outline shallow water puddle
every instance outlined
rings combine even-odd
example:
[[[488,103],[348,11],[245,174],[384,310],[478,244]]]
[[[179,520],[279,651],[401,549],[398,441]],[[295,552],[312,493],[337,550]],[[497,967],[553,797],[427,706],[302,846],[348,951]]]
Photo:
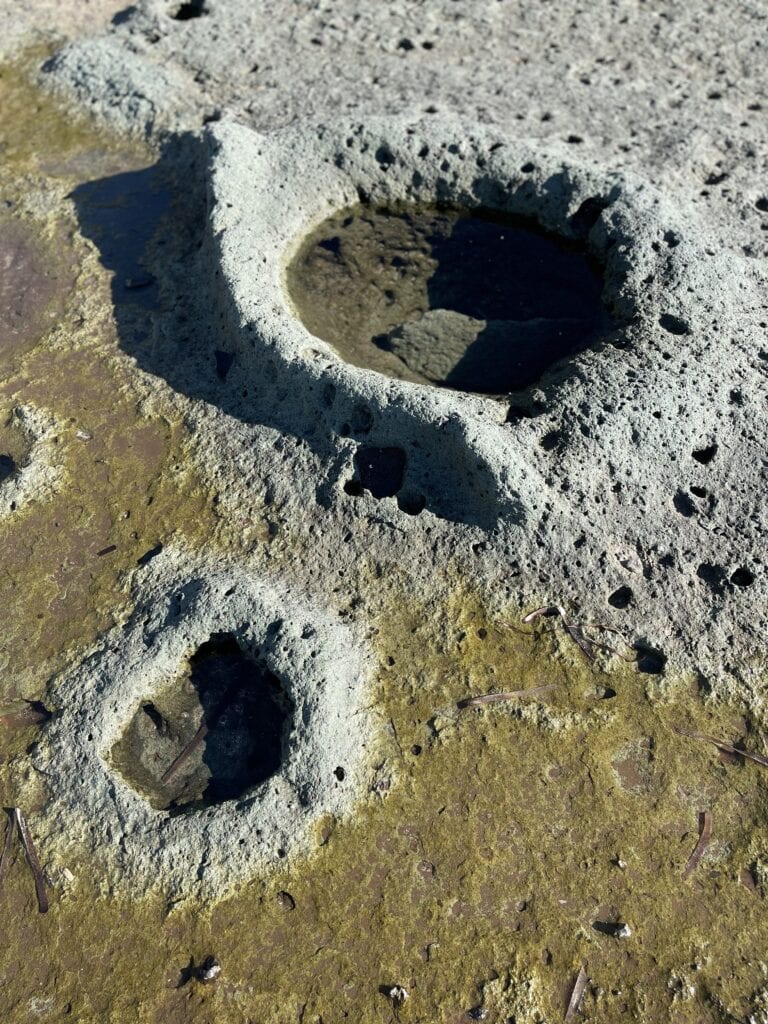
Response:
[[[74,262],[62,238],[57,239],[57,248],[45,244],[40,228],[27,218],[13,217],[13,204],[9,199],[4,211],[0,211],[0,378],[15,369],[24,353],[33,347],[47,331],[54,327],[74,284]]]
[[[279,681],[265,667],[246,656],[232,636],[214,636],[193,654],[181,677],[142,702],[112,753],[113,763],[127,781],[157,809],[176,809],[206,806],[237,798],[266,780],[280,768],[285,730],[291,720],[291,710]]]
[[[318,226],[303,242],[287,270],[287,289],[305,325],[314,335],[330,343],[346,361],[398,378],[488,394],[520,390],[536,382],[551,364],[588,347],[610,327],[602,302],[599,266],[578,246],[545,232],[533,222],[490,211],[426,207],[379,208],[359,206],[338,213]]]

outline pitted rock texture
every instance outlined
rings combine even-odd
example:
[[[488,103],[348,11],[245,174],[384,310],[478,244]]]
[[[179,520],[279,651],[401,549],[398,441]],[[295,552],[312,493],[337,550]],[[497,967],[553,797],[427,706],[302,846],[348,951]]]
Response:
[[[759,282],[749,260],[717,255],[693,209],[681,207],[637,178],[603,170],[595,162],[575,161],[570,148],[511,140],[498,131],[435,118],[332,123],[263,136],[230,124],[210,130],[209,234],[201,256],[199,280],[214,282],[217,345],[234,356],[219,403],[298,438],[328,464],[348,467],[359,444],[404,452],[403,491],[423,501],[423,515],[404,515],[395,495],[378,499],[417,548],[430,536],[450,536],[452,547],[484,544],[486,578],[503,579],[521,603],[567,595],[586,617],[602,621],[608,604],[618,626],[627,604],[613,595],[632,592],[632,642],[661,653],[653,658],[639,654],[645,671],[691,671],[724,680],[735,648],[746,658],[760,650],[759,626],[766,597],[758,494],[763,486],[763,429],[756,414],[765,390],[759,331],[748,311],[759,305]],[[590,348],[547,370],[537,387],[512,395],[508,403],[395,380],[345,363],[329,345],[312,336],[296,315],[286,291],[285,268],[303,237],[332,210],[344,208],[362,194],[379,204],[442,202],[527,216],[566,239],[580,239],[603,267],[603,303],[617,326]],[[341,532],[347,529],[351,469],[342,469],[327,495]],[[185,389],[182,366],[175,367],[175,384]]]
[[[157,556],[137,582],[136,608],[128,624],[108,634],[86,660],[57,682],[56,699],[61,703],[45,742],[34,755],[35,768],[45,775],[50,797],[38,821],[44,851],[58,864],[88,848],[105,881],[122,891],[145,892],[157,883],[170,893],[214,895],[310,844],[310,829],[325,814],[342,815],[348,808],[368,760],[366,696],[370,668],[364,644],[353,628],[339,623],[273,579],[266,583],[237,568],[214,567],[182,550],[168,550]],[[259,784],[247,787],[239,798],[208,806],[195,802],[172,813],[158,806],[123,775],[124,765],[115,762],[115,750],[136,713],[183,674],[196,652],[223,633],[277,678],[293,710],[281,741],[280,767]],[[221,713],[237,711],[233,694]]]
[[[366,792],[364,749],[377,735],[355,711],[364,707],[364,638],[392,597],[380,579],[440,604],[460,580],[482,591],[492,612],[506,619],[538,604],[564,604],[582,621],[604,623],[623,632],[639,683],[692,674],[718,694],[748,696],[758,710],[766,585],[762,559],[764,426],[756,415],[764,388],[759,326],[760,282],[752,261],[719,252],[695,212],[635,177],[574,156],[571,146],[515,139],[497,129],[433,116],[334,121],[263,135],[233,124],[215,125],[202,140],[183,140],[168,149],[155,173],[179,184],[176,200],[145,260],[161,299],[151,336],[121,321],[121,346],[180,401],[224,524],[215,542],[229,544],[227,530],[242,536],[228,575],[246,580],[230,598],[209,557],[171,551],[136,569],[137,610],[127,630],[111,633],[89,659],[52,683],[51,693],[60,709],[35,755],[54,796],[45,812],[47,854],[58,862],[71,850],[89,850],[115,889],[140,887],[149,872],[172,892],[214,895],[279,861],[279,851],[312,849],[312,825],[325,811],[342,812]],[[304,326],[288,294],[286,268],[314,227],[362,198],[369,203],[480,207],[533,219],[542,229],[583,246],[601,268],[603,304],[613,326],[594,345],[548,368],[537,385],[501,400],[387,377],[349,363]],[[131,787],[109,756],[139,705],[179,674],[180,666],[215,633],[234,633],[246,654],[260,644],[273,614],[289,623],[308,622],[327,636],[335,667],[327,676],[340,688],[274,779],[244,800],[166,818]],[[296,591],[309,612],[281,612],[283,585]],[[319,665],[300,663],[295,685],[314,686]],[[201,593],[176,612],[174,597],[200,579]],[[141,608],[154,613],[147,648]],[[239,843],[258,826],[259,844]]]
[[[84,245],[71,317],[22,363],[5,405],[50,409],[65,434],[65,486],[21,515],[5,516],[9,615],[2,655],[6,697],[43,698],[55,715],[39,732],[10,735],[2,767],[6,801],[24,807],[52,890],[49,916],[34,915],[32,882],[20,855],[5,878],[4,1011],[10,1022],[43,1015],[83,1019],[379,1019],[392,1014],[391,989],[409,989],[402,1018],[560,1020],[581,963],[589,972],[581,1013],[590,1019],[756,1019],[765,1008],[765,796],[760,766],[701,739],[706,733],[760,751],[765,735],[765,293],[766,213],[764,13],[756,3],[670,4],[371,3],[138,0],[101,36],[64,47],[42,77],[99,116],[158,143],[169,129],[217,124],[209,139],[173,137],[152,166],[97,156],[95,138],[61,146],[76,118],[29,92],[3,126],[7,200],[24,193],[48,235],[62,217]],[[504,402],[387,376],[345,361],[332,335],[320,342],[292,306],[285,271],[303,242],[330,214],[371,201],[502,207],[586,247],[603,266],[603,295],[615,328]],[[267,784],[213,807],[188,804],[186,814],[152,809],[135,770],[174,755],[195,722],[127,766],[114,751],[142,705],[168,711],[161,698],[216,634],[273,674],[331,698],[315,722],[329,749],[314,757],[312,720],[275,778],[282,802]],[[525,611],[557,602],[574,623],[604,622],[633,644],[633,661],[619,635],[590,627],[611,646],[587,665],[559,613],[521,625]],[[703,807],[711,811],[712,839],[694,874],[683,879]],[[337,693],[319,679],[303,624],[317,631]],[[508,687],[528,695],[463,712],[456,702]],[[423,372],[444,334],[400,348]],[[199,967],[217,957],[220,980],[203,990]],[[313,769],[316,790],[289,784]]]
[[[196,127],[213,117],[230,117],[261,130],[283,127],[301,119],[389,114],[458,113],[474,123],[494,123],[513,135],[559,140],[597,157],[606,168],[629,170],[695,204],[708,223],[713,245],[755,257],[766,256],[765,213],[758,204],[766,195],[766,151],[765,13],[757,2],[730,0],[720,4],[549,3],[520,5],[510,0],[482,0],[469,4],[438,0],[427,5],[335,2],[216,0],[184,5],[175,0],[140,0],[115,20],[107,33],[71,44],[55,57],[49,78],[103,116],[134,132]],[[195,10],[195,17],[178,17],[181,6]]]

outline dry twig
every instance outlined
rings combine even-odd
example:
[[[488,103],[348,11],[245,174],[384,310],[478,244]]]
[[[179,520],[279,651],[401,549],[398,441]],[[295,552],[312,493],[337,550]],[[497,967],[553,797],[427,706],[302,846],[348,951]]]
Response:
[[[171,764],[160,779],[161,785],[166,785],[173,777],[181,766],[199,746],[207,736],[211,729],[215,728],[224,713],[234,700],[241,688],[242,684],[238,682],[229,687],[208,718],[204,718],[194,735]]]
[[[0,859],[0,890],[1,890],[7,871],[10,853],[17,828],[16,816],[10,815],[6,830],[4,845]]]
[[[726,753],[739,756],[752,761],[764,767],[768,768],[768,756],[748,751],[737,747],[730,743],[708,735],[689,731],[678,728],[673,728],[674,732],[679,735],[711,743],[720,750]]]
[[[46,913],[49,907],[44,878],[34,846],[23,814],[19,807],[14,807],[14,813],[24,851],[35,881],[36,894],[40,913]]]
[[[712,821],[711,814],[708,810],[700,811],[699,818],[699,836],[698,841],[694,849],[689,858],[682,876],[685,881],[692,873],[698,865],[710,841],[712,828]]]
[[[575,1016],[579,1009],[588,981],[588,977],[584,965],[582,965],[575,981],[564,1019],[567,1022],[571,1021]]]
[[[513,691],[496,692],[463,699],[458,702],[457,707],[462,710],[494,703],[517,699],[523,699],[538,696],[556,689],[556,684],[549,684],[532,688]]]
[[[194,735],[171,764],[160,779],[161,785],[166,785],[176,773],[181,766],[197,748],[207,736],[209,729],[208,723],[203,721]]]

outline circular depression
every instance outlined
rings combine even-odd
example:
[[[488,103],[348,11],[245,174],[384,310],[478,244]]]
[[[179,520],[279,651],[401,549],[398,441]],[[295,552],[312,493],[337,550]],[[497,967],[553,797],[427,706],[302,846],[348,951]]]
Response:
[[[286,270],[287,291],[304,325],[315,336],[329,343],[346,362],[399,379],[486,394],[520,391],[536,383],[551,364],[590,347],[613,327],[602,301],[602,267],[580,244],[543,230],[534,220],[490,210],[402,204],[388,207],[360,205],[335,213],[304,238]]]

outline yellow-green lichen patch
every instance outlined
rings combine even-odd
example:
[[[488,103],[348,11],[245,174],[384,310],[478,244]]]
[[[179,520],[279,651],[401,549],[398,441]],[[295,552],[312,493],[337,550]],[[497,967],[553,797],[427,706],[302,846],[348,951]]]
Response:
[[[60,432],[48,442],[65,466],[66,481],[53,496],[22,509],[0,524],[0,540],[6,552],[0,590],[9,617],[3,639],[7,670],[44,681],[43,674],[59,665],[72,644],[87,645],[114,622],[127,601],[122,575],[155,548],[178,537],[193,541],[205,535],[211,524],[208,491],[183,464],[184,427],[159,415],[143,415],[137,407],[137,398],[104,359],[94,358],[93,353],[42,351],[27,363],[25,377],[13,392],[14,399],[49,411],[60,425]]]
[[[399,1011],[401,1021],[468,1021],[467,1011],[481,1007],[489,1021],[561,1021],[577,971],[584,963],[589,979],[582,1009],[589,1020],[727,1020],[726,1010],[743,1017],[762,982],[761,949],[767,938],[762,895],[767,837],[764,769],[739,758],[722,759],[713,745],[679,736],[676,727],[760,744],[760,726],[729,707],[707,704],[689,682],[651,686],[633,667],[613,661],[608,675],[574,658],[574,652],[542,630],[528,638],[487,619],[480,604],[466,595],[439,609],[405,605],[393,594],[392,610],[377,623],[381,669],[375,697],[383,728],[369,789],[351,818],[317,826],[318,850],[205,909],[190,901],[164,917],[157,900],[129,903],[92,895],[99,882],[75,864],[76,881],[60,885],[45,923],[33,913],[31,880],[20,863],[11,871],[11,947],[35,934],[47,961],[38,989],[33,964],[8,973],[7,1004],[21,1014],[31,991],[71,1006],[77,1020],[132,1013],[140,1019],[170,1021],[289,1020],[391,1020],[393,1007],[379,987],[402,984],[411,996]],[[500,688],[525,689],[546,682],[557,687],[542,698],[459,712],[457,702],[468,695]],[[713,817],[712,841],[697,867],[685,881],[683,871],[698,838],[698,814],[704,809]],[[206,987],[183,969],[216,955],[224,967],[219,981]],[[631,934],[617,938],[610,929],[625,923]],[[77,965],[66,951],[77,941]]]
[[[5,114],[0,132],[3,155],[0,179],[7,205],[3,215],[7,239],[21,238],[35,256],[20,264],[35,301],[19,309],[12,329],[23,344],[4,345],[0,385],[0,412],[7,455],[18,462],[10,448],[18,434],[13,409],[36,410],[54,425],[35,453],[59,471],[57,487],[30,495],[0,521],[0,541],[5,552],[0,587],[5,614],[0,659],[3,669],[0,698],[40,697],[50,674],[62,667],[75,649],[88,646],[127,609],[126,572],[158,545],[179,537],[194,545],[212,530],[211,495],[186,458],[190,435],[171,399],[151,391],[131,360],[122,354],[112,300],[111,274],[81,234],[71,194],[84,180],[144,167],[153,159],[146,146],[118,139],[64,109],[34,86],[33,76],[45,53],[34,50],[0,69],[0,100]],[[27,439],[18,451],[21,457],[30,452]]]
[[[41,65],[50,54],[50,47],[38,45],[29,48],[14,59],[0,64],[0,103],[3,113],[0,141],[2,145],[4,174],[28,174],[45,178],[83,180],[135,165],[143,158],[145,163],[149,155],[148,148],[133,140],[127,141],[107,131],[88,118],[68,107],[64,107],[52,96],[36,86],[35,79]]]

